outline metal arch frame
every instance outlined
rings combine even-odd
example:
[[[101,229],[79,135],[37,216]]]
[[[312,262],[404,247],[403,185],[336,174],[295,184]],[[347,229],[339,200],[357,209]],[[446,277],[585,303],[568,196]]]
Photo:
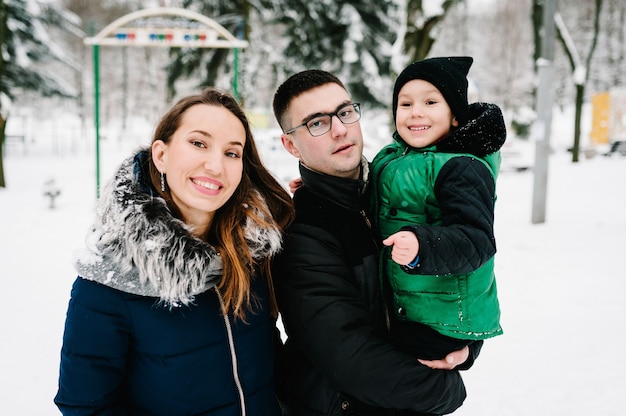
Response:
[[[104,46],[181,47],[212,48],[229,48],[234,50],[235,55],[233,84],[234,96],[239,100],[237,83],[238,73],[238,50],[248,48],[248,42],[237,38],[217,22],[199,13],[181,8],[163,7],[156,7],[132,12],[117,19],[105,27],[95,36],[86,38],[82,41],[86,45],[92,45],[93,51],[94,81],[94,117],[96,141],[96,198],[100,197],[100,155],[99,84],[99,46]],[[129,23],[139,19],[158,16],[177,16],[201,23],[218,35],[215,39],[210,39],[206,41],[196,41],[188,40],[183,42],[178,39],[173,39],[161,42],[147,41],[143,40],[135,41],[121,40],[116,37],[110,37],[117,30],[123,28]],[[163,30],[180,31],[180,28],[170,28],[164,27],[159,29]],[[224,39],[219,39],[220,35]]]
[[[84,44],[98,45],[121,46],[159,46],[164,47],[190,46],[212,48],[245,48],[249,45],[247,41],[238,39],[221,25],[213,20],[199,13],[181,8],[164,7],[160,8],[145,9],[130,13],[117,19],[108,25],[93,37],[84,39]],[[126,43],[113,38],[108,37],[117,29],[122,28],[126,24],[139,19],[147,17],[160,16],[164,15],[184,17],[202,23],[226,39],[209,42],[172,42],[158,43],[152,42]]]

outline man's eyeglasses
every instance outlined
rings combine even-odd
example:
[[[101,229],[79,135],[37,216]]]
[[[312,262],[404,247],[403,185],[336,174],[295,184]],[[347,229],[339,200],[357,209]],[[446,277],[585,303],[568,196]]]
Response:
[[[290,134],[299,128],[305,126],[312,136],[320,136],[330,131],[332,124],[332,119],[335,115],[343,124],[351,124],[357,122],[361,116],[359,103],[352,103],[341,107],[332,113],[324,113],[318,114],[303,123],[285,131],[285,134]]]

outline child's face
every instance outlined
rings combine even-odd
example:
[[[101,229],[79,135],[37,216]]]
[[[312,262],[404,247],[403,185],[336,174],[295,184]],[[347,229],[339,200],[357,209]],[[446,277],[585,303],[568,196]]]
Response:
[[[398,104],[395,123],[398,133],[407,144],[416,148],[422,148],[434,144],[447,134],[452,126],[458,126],[458,122],[452,113],[448,104],[438,89],[427,81],[418,79],[407,82],[400,90],[398,96]]]

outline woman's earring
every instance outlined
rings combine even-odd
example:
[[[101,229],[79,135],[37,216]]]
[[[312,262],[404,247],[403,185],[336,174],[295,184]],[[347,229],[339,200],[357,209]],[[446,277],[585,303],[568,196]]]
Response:
[[[160,176],[161,190],[163,192],[165,192],[166,188],[165,187],[165,176],[163,172],[160,172]]]

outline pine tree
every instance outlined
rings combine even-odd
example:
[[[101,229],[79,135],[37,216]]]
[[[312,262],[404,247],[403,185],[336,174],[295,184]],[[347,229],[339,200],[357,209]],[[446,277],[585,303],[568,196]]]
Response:
[[[390,85],[389,80],[392,44],[395,38],[396,7],[393,0],[374,0],[357,2],[344,0],[330,1],[287,0],[279,2],[272,0],[261,0],[250,2],[246,0],[222,1],[185,0],[182,7],[194,9],[214,19],[232,33],[250,41],[250,47],[244,51],[244,83],[247,87],[247,100],[255,100],[254,95],[267,94],[256,87],[259,82],[272,89],[289,74],[308,68],[321,68],[337,74],[347,85],[356,100],[376,105],[382,105],[387,101]],[[200,73],[199,86],[220,84],[219,76],[232,72],[232,55],[229,50],[178,49],[173,51],[174,61],[168,66],[170,94],[175,94],[174,83],[180,78]]]
[[[397,17],[397,9],[394,1],[387,0],[354,2],[344,0],[315,2],[304,0],[290,0],[279,3],[266,1],[267,7],[273,7],[272,11],[277,21],[283,29],[283,36],[290,40],[284,49],[285,60],[278,70],[283,72],[280,78],[302,69],[311,68],[320,68],[334,73],[342,79],[356,100],[373,105],[384,105],[390,96],[391,50],[396,37]]]
[[[172,99],[176,94],[175,82],[183,78],[187,78],[195,74],[200,76],[196,84],[200,88],[211,85],[218,85],[219,77],[232,71],[232,62],[228,59],[231,54],[231,49],[183,48],[172,48],[171,52],[172,60],[167,67],[167,78],[168,98]],[[248,39],[249,29],[247,25],[250,5],[247,0],[210,1],[198,0],[184,0],[181,7],[196,11],[212,19],[221,25],[231,33],[241,38]]]
[[[71,97],[74,93],[73,89],[52,71],[46,69],[45,63],[52,61],[66,62],[70,61],[57,46],[51,43],[44,25],[50,23],[57,24],[61,21],[65,22],[67,27],[72,27],[74,23],[68,23],[68,15],[59,9],[54,8],[37,0],[0,0],[0,48],[2,52],[0,56],[0,187],[6,187],[3,165],[2,145],[5,138],[5,129],[10,103],[19,91],[34,91],[45,97],[56,96]]]

